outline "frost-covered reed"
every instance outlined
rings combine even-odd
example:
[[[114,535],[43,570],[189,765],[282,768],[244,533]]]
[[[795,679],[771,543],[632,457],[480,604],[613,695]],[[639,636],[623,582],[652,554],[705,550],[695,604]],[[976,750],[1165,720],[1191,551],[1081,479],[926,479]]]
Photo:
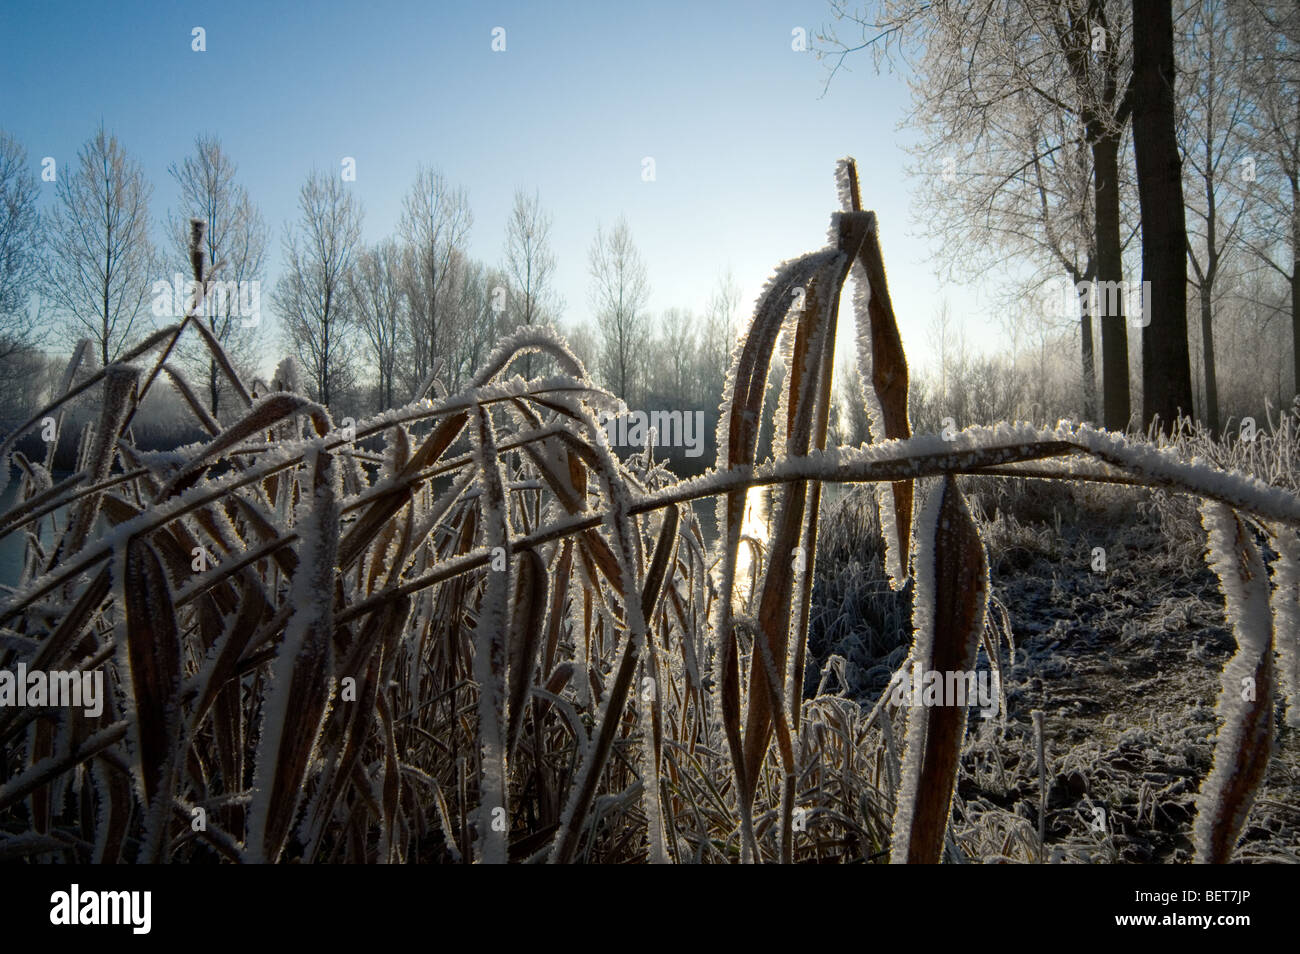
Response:
[[[1224,676],[1224,730],[1195,831],[1205,861],[1229,858],[1268,756],[1273,692],[1296,693],[1296,492],[1086,428],[974,427],[950,440],[910,431],[905,357],[889,297],[874,215],[862,210],[854,164],[839,166],[843,210],[833,217],[829,246],[780,266],[735,347],[722,401],[715,470],[680,482],[647,450],[620,461],[600,421],[620,408],[551,329],[528,326],[507,338],[462,393],[427,397],[343,429],[281,369],[269,389],[244,384],[195,309],[97,374],[80,374],[85,348],[74,354],[57,399],[0,446],[22,477],[18,504],[0,519],[0,534],[24,533],[29,551],[20,583],[0,601],[0,666],[104,672],[113,691],[102,712],[0,707],[0,858],[118,861],[353,861],[935,862],[956,855],[949,820],[966,728],[965,711],[881,705],[866,713],[825,673],[805,673],[825,481],[876,487],[888,583],[913,587],[915,640],[903,667],[969,669],[986,634],[988,571],[984,543],[964,501],[961,475],[1123,482],[1205,497],[1213,564],[1223,581],[1241,649]],[[876,444],[854,449],[826,447],[841,289],[852,274],[858,352]],[[82,439],[76,473],[63,480],[14,449],[18,437],[91,388],[103,394],[101,417]],[[163,373],[188,401],[209,439],[169,454],[147,454],[132,446],[130,416]],[[189,331],[206,343],[244,408],[226,428],[208,416],[168,357]],[[1272,602],[1243,529],[1254,518],[1279,539],[1282,563]],[[773,460],[755,458],[770,368],[778,353],[789,368],[776,412]],[[743,534],[745,494],[757,484],[773,487],[771,537],[761,542]],[[559,373],[529,381],[503,374],[521,352],[545,352]],[[711,548],[689,503],[717,499],[718,538]],[[1226,699],[1240,673],[1253,677],[1259,696],[1248,706]],[[740,547],[759,548],[749,589],[737,585]],[[1271,679],[1272,648],[1283,651],[1283,679]]]

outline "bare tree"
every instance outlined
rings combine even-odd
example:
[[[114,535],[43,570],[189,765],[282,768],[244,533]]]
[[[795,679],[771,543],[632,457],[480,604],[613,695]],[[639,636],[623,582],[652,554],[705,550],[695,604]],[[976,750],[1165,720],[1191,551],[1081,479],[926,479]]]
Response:
[[[48,221],[48,249],[42,283],[42,295],[62,314],[72,339],[90,338],[102,364],[108,364],[123,350],[146,307],[155,254],[149,239],[149,201],[152,191],[138,162],[130,159],[115,137],[101,127],[79,152],[76,168],[64,172],[57,185],[57,201]]]
[[[1176,134],[1175,83],[1172,12],[1171,0],[1133,0],[1133,65],[1134,87],[1133,130],[1142,226],[1142,271],[1144,284],[1150,281],[1150,313],[1143,316],[1143,421],[1169,432],[1179,415],[1193,415],[1186,310],[1188,244],[1182,189],[1182,167]]]
[[[458,253],[452,260],[446,300],[446,312],[449,326],[455,328],[456,332],[447,350],[451,365],[450,387],[455,391],[478,369],[495,346],[505,329],[496,310],[497,289],[505,289],[508,279],[504,273]]]
[[[195,140],[194,153],[168,169],[180,189],[181,211],[170,218],[172,253],[177,273],[190,277],[190,219],[205,220],[204,246],[210,269],[217,266],[205,291],[203,315],[217,340],[234,360],[247,364],[259,316],[243,315],[240,308],[242,291],[245,304],[253,297],[242,290],[261,281],[268,235],[266,224],[244,187],[235,181],[237,167],[215,136],[199,135]],[[218,414],[221,394],[229,386],[219,366],[206,346],[189,351],[188,362],[202,370],[212,414]]]
[[[949,302],[945,297],[931,319],[928,336],[938,363],[938,386],[937,397],[940,403],[946,406],[950,404],[960,408],[960,402],[963,397],[957,384],[969,359],[968,348],[963,330],[953,319]],[[958,424],[963,427],[972,422],[957,416]]]
[[[1000,103],[1000,115],[983,115],[980,136],[968,142],[962,141],[973,118],[963,110],[917,110],[916,120],[926,132],[912,150],[927,212],[923,226],[943,250],[939,265],[942,278],[964,285],[975,276],[997,276],[994,296],[1005,316],[1021,311],[1026,299],[1041,306],[1034,320],[1048,327],[1076,321],[1078,329],[1083,410],[1086,420],[1097,420],[1095,321],[1099,311],[1099,295],[1063,295],[1062,272],[1071,288],[1088,287],[1096,275],[1096,237],[1091,152],[1076,119],[1023,93]],[[1022,281],[1007,274],[1007,259],[1028,264]]]
[[[395,378],[399,356],[408,325],[402,253],[394,239],[387,239],[360,253],[350,276],[352,300],[355,304],[358,323],[366,338],[370,357],[377,372],[377,411],[395,407]]]
[[[1248,415],[1262,421],[1266,403],[1275,409],[1290,406],[1292,394],[1288,389],[1292,363],[1292,351],[1279,345],[1286,337],[1289,324],[1288,288],[1271,269],[1261,268],[1248,254],[1234,252],[1216,281],[1215,320],[1215,360],[1218,373],[1218,390],[1221,432],[1233,431],[1232,423]]]
[[[496,346],[501,335],[499,316],[496,310],[496,289],[505,285],[509,278],[502,270],[485,266],[480,263],[481,274],[477,295],[472,295],[469,299],[474,310],[470,322],[470,331],[465,337],[471,350],[466,365],[468,373],[476,372]]]
[[[467,195],[463,189],[451,187],[443,175],[435,169],[421,166],[417,171],[415,180],[404,201],[400,230],[410,256],[407,293],[409,307],[412,383],[423,383],[446,355],[453,336],[446,314],[448,289],[454,274],[454,258],[463,253],[472,221]],[[453,374],[450,361],[444,360],[445,383],[451,387]]]
[[[642,355],[649,338],[647,317],[644,310],[649,294],[645,265],[633,241],[626,220],[622,216],[608,234],[599,225],[590,253],[590,272],[593,283],[591,294],[601,339],[600,368],[606,384],[629,404],[639,397],[642,386]]]
[[[1256,106],[1250,132],[1251,159],[1258,181],[1250,202],[1250,228],[1245,243],[1261,266],[1283,279],[1290,288],[1290,312],[1293,343],[1294,392],[1300,394],[1300,8],[1291,0],[1246,0],[1238,6],[1244,33],[1249,89]]]
[[[870,426],[863,395],[863,382],[856,360],[845,359],[836,372],[835,378],[839,388],[842,408],[838,419],[840,443],[855,447],[865,443],[870,439]]]
[[[565,335],[567,343],[574,354],[582,363],[583,367],[590,375],[598,366],[599,362],[600,346],[597,338],[590,325],[584,323],[572,325],[566,329]]]
[[[671,306],[663,312],[659,324],[655,353],[653,384],[660,396],[669,397],[680,404],[689,400],[694,389],[693,375],[697,342],[695,319],[689,310]]]
[[[6,429],[27,418],[34,407],[39,407],[59,395],[55,391],[67,362],[49,358],[35,346],[11,351],[0,363],[0,427]]]
[[[716,407],[721,404],[726,376],[729,369],[732,349],[737,337],[736,316],[740,305],[741,291],[729,269],[719,277],[707,307],[699,337],[699,365],[696,375],[696,398],[699,403]]]
[[[1246,152],[1245,125],[1250,118],[1251,102],[1245,91],[1237,32],[1226,14],[1227,0],[1182,0],[1180,63],[1178,76],[1179,140],[1184,162],[1186,210],[1188,214],[1188,258],[1192,271],[1191,282],[1198,292],[1205,400],[1202,418],[1207,427],[1217,432],[1220,425],[1219,396],[1214,327],[1216,287],[1233,249],[1239,245],[1249,189],[1243,187],[1241,162]]]
[[[1032,174],[1033,192],[1038,198],[1043,246],[1064,271],[1075,289],[1089,287],[1096,277],[1097,264],[1094,190],[1092,186],[1091,152],[1085,137],[1071,131],[1073,120],[1066,115],[1049,113],[1045,121],[1057,130],[1048,140],[1059,144],[1059,150],[1039,146],[1037,134],[1032,149]],[[1082,414],[1084,421],[1098,421],[1094,324],[1099,315],[1099,295],[1077,294],[1079,331]],[[1037,234],[1037,229],[1030,229],[1027,234]]]
[[[1094,0],[1076,1],[1054,15],[1053,27],[1081,102],[1078,115],[1092,154],[1096,242],[1096,281],[1110,287],[1124,287],[1119,155],[1125,126],[1133,110],[1132,81],[1131,23],[1126,21],[1128,4]],[[1123,296],[1107,296],[1107,304],[1101,308],[1103,371],[1103,422],[1108,429],[1124,431],[1131,419],[1127,332]],[[1096,48],[1097,36],[1104,38],[1099,52]],[[1186,357],[1185,333],[1182,354]]]
[[[948,150],[964,147],[949,188],[969,188],[986,198],[1008,193],[1031,209],[1054,191],[1049,185],[1040,190],[1035,180],[1045,159],[1080,143],[1087,146],[1091,169],[1093,238],[1087,254],[1082,241],[1062,242],[1063,231],[1050,240],[1041,230],[1037,242],[1046,250],[1059,245],[1077,272],[1112,288],[1123,288],[1120,151],[1131,108],[1131,11],[1126,0],[998,0],[974,6],[957,0],[918,4],[905,0],[880,0],[869,14],[852,10],[843,0],[831,0],[836,17],[861,31],[861,42],[841,42],[833,32],[822,38],[835,70],[855,51],[871,48],[879,57],[894,51],[909,59],[916,50],[914,94],[917,116],[938,126]],[[1131,411],[1127,332],[1121,295],[1106,295],[1100,317],[1102,336],[1103,417],[1106,427],[1124,429]],[[991,224],[1014,244],[1018,239],[990,204]],[[1090,358],[1090,316],[1082,343],[1085,365]],[[1001,152],[1011,161],[989,169],[986,159]],[[1074,198],[1061,207],[1067,219],[1079,205]],[[1066,134],[1054,141],[1042,137],[1053,128]],[[960,162],[972,162],[971,174],[963,175]]]
[[[21,144],[0,129],[0,362],[8,362],[11,357],[30,349],[34,332],[34,316],[29,301],[38,284],[40,261],[40,220],[36,205],[38,187],[35,175],[27,168],[27,155]]]
[[[508,318],[516,325],[531,325],[552,320],[557,317],[560,306],[552,287],[556,260],[551,247],[551,216],[542,210],[538,193],[531,196],[517,189],[507,227],[505,246],[505,268],[509,284]],[[524,377],[532,377],[536,355],[530,353],[522,358]]]
[[[352,383],[356,374],[352,356],[356,314],[351,294],[350,274],[358,251],[363,213],[353,196],[338,177],[313,170],[300,192],[298,229],[287,227],[284,247],[285,271],[276,287],[274,298],[289,342],[310,381],[309,388],[312,398],[326,405]]]

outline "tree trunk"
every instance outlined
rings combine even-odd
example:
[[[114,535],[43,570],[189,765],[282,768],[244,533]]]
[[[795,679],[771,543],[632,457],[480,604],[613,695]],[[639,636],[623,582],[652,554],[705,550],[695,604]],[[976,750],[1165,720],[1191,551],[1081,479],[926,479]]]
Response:
[[[1142,230],[1143,283],[1150,281],[1150,315],[1143,314],[1143,422],[1148,426],[1155,422],[1168,434],[1179,414],[1193,414],[1189,350],[1186,325],[1187,243],[1181,177],[1181,163],[1175,131],[1172,0],[1133,0],[1134,99],[1133,126]]]
[[[1119,141],[1117,132],[1104,131],[1093,140],[1094,187],[1096,210],[1097,281],[1113,288],[1122,287],[1122,245],[1120,237],[1120,202],[1118,157]],[[1103,424],[1109,430],[1124,431],[1130,423],[1131,409],[1128,370],[1128,345],[1122,296],[1093,295],[1096,302],[1109,302],[1111,306],[1100,308],[1103,375]]]
[[[1217,436],[1219,432],[1219,415],[1214,339],[1212,320],[1211,295],[1212,286],[1207,282],[1203,282],[1199,289],[1199,297],[1203,351],[1205,390],[1204,424]]]
[[[1083,396],[1083,417],[1085,421],[1095,422],[1097,418],[1097,405],[1094,350],[1091,309],[1086,309],[1081,317]]]
[[[1292,239],[1291,245],[1292,255],[1292,266],[1290,279],[1292,330],[1293,328],[1293,363],[1294,369],[1293,394],[1300,397],[1300,190],[1297,186],[1297,182],[1293,178],[1291,191]]]
[[[1205,391],[1204,422],[1214,436],[1218,436],[1220,431],[1212,304],[1214,287],[1220,262],[1217,244],[1217,203],[1215,175],[1215,159],[1213,147],[1215,140],[1214,110],[1207,108],[1204,148],[1205,173],[1203,177],[1206,206],[1206,239],[1205,270],[1201,270],[1189,248],[1189,260],[1196,275],[1200,308]],[[1214,84],[1213,66],[1208,80]]]
[[[1079,295],[1080,311],[1083,415],[1083,421],[1096,423],[1097,418],[1097,405],[1094,340],[1093,335],[1093,310],[1090,304],[1093,296]],[[1090,260],[1082,276],[1074,272],[1071,276],[1077,289],[1081,282],[1091,282],[1096,266]]]
[[[1290,283],[1291,299],[1291,315],[1293,335],[1293,351],[1294,379],[1292,391],[1295,395],[1300,396],[1300,251],[1294,254],[1293,267]]]

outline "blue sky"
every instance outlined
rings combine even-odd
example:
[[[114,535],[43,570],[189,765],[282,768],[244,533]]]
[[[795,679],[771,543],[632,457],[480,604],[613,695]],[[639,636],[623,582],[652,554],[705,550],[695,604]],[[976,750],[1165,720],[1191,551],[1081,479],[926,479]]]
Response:
[[[568,325],[590,321],[587,254],[597,225],[625,215],[647,263],[653,313],[674,305],[701,310],[721,272],[730,267],[743,292],[742,313],[749,314],[761,285],[780,261],[822,246],[836,200],[832,174],[837,157],[852,154],[859,161],[866,207],[877,210],[895,307],[913,358],[924,358],[926,328],[943,294],[914,231],[900,122],[909,99],[901,76],[877,73],[863,55],[822,94],[827,70],[813,55],[791,50],[793,28],[813,34],[831,19],[826,0],[757,3],[543,4],[413,2],[29,3],[6,0],[0,10],[0,125],[23,142],[34,165],[49,154],[64,168],[102,119],[153,181],[156,233],[178,198],[166,166],[188,154],[197,132],[217,133],[273,231],[267,279],[278,276],[283,225],[296,216],[297,191],[312,166],[338,171],[343,156],[357,159],[355,189],[365,208],[364,239],[374,241],[394,231],[418,163],[431,163],[468,191],[474,218],[469,251],[492,264],[501,260],[505,223],[515,187],[536,188],[553,219],[558,284]],[[207,52],[191,51],[191,29],[205,28]],[[506,52],[491,51],[491,30],[506,29]],[[655,159],[656,182],[642,181],[642,159]],[[268,362],[279,355],[279,341],[268,339]]]

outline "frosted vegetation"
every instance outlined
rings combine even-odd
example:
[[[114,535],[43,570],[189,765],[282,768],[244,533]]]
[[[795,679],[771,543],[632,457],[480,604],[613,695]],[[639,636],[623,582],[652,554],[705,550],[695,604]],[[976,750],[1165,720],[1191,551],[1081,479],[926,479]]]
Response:
[[[98,719],[76,710],[0,707],[0,858],[112,861],[626,861],[685,862],[1041,860],[1050,849],[1023,824],[981,828],[959,807],[972,753],[995,753],[1009,718],[967,720],[967,709],[860,705],[843,654],[809,652],[809,630],[828,636],[827,603],[815,601],[822,554],[844,556],[845,510],[823,520],[824,484],[865,486],[878,559],[864,563],[867,583],[911,600],[907,616],[881,614],[882,626],[910,628],[887,668],[1013,668],[1016,647],[990,579],[1004,558],[968,488],[998,482],[1124,485],[1202,501],[1211,568],[1220,580],[1236,651],[1222,671],[1213,762],[1186,827],[1199,861],[1230,861],[1262,787],[1279,731],[1278,707],[1297,720],[1300,502],[1289,463],[1275,473],[1246,459],[1203,459],[1177,441],[1155,444],[1073,425],[994,424],[944,436],[912,434],[906,362],[890,302],[874,214],[862,211],[854,164],[843,161],[828,247],[778,267],[735,346],[721,402],[716,468],[681,481],[649,449],[621,460],[610,450],[599,415],[620,409],[555,332],[535,325],[506,338],[464,389],[345,425],[301,394],[291,362],[265,388],[245,385],[202,318],[192,313],[88,378],[76,374],[85,352],[74,354],[56,403],[32,416],[0,449],[21,475],[20,493],[0,528],[27,541],[20,583],[0,601],[0,667],[105,671],[113,693]],[[862,395],[875,441],[857,448],[827,447],[840,296],[851,273]],[[15,451],[15,442],[87,390],[100,396],[99,418],[82,433],[75,474],[55,482],[50,464]],[[208,438],[170,453],[147,453],[132,443],[131,417],[164,376],[187,401]],[[205,344],[243,408],[232,425],[219,425],[171,363],[180,340]],[[769,375],[778,352],[787,370],[777,402],[772,459],[756,459]],[[763,540],[745,532],[746,493],[759,484],[771,488],[771,531]],[[718,536],[709,544],[692,504],[716,500]],[[556,373],[532,378],[517,373],[531,353]]]

